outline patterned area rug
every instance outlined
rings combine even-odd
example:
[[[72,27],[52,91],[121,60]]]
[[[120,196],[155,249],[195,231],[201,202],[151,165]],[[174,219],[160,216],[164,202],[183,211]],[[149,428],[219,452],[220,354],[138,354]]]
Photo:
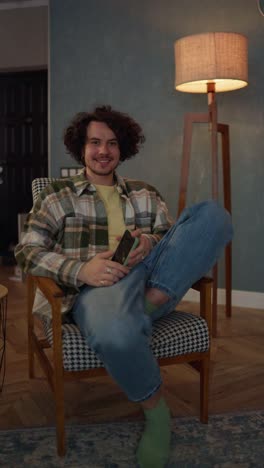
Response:
[[[68,449],[64,460],[56,456],[55,428],[39,428],[9,431],[0,431],[0,466],[6,468],[26,467],[35,468],[69,467],[114,468],[136,468],[135,452],[143,427],[143,422],[124,422],[110,424],[76,425],[67,427],[67,437]],[[184,418],[174,419],[171,456],[168,468],[191,468],[196,467],[207,468],[229,468],[236,467],[247,468],[264,466],[264,412],[250,412],[234,415],[229,414],[212,416],[207,426],[192,418]]]

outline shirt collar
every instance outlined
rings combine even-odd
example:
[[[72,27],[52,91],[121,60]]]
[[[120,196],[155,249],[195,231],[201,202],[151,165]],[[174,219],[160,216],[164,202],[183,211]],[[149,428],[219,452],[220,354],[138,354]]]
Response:
[[[92,193],[96,191],[95,187],[86,175],[86,171],[84,167],[78,174],[72,177],[72,181],[75,187],[77,195],[79,196],[85,191],[89,192],[87,193]],[[117,186],[117,190],[120,194],[124,194],[128,197],[128,193],[125,181],[125,179],[123,178],[115,172],[114,175],[114,179],[116,182]]]
[[[126,184],[125,179],[119,175],[115,172],[114,175],[115,181],[116,179],[117,186],[117,190],[120,194],[124,194],[124,195],[128,196],[128,192]]]

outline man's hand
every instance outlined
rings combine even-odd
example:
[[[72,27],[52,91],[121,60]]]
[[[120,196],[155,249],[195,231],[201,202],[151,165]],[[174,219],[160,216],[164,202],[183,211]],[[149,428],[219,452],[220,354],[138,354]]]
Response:
[[[127,264],[128,267],[133,267],[144,259],[150,252],[152,248],[152,245],[150,239],[145,235],[141,233],[141,229],[137,229],[133,231],[131,231],[131,235],[136,238],[137,236],[139,240],[139,243],[137,247],[137,248],[132,251],[129,255],[129,260]]]
[[[112,251],[108,250],[108,251],[95,255],[92,259],[84,264],[80,270],[78,274],[78,279],[82,282],[88,285],[99,287],[106,286],[110,286],[117,282],[129,273],[129,268],[118,263],[110,260],[113,255]]]

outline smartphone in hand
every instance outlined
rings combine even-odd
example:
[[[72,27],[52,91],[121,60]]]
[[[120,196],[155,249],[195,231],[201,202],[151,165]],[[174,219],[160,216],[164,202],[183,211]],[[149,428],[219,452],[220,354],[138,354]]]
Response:
[[[135,238],[131,235],[130,231],[126,230],[123,235],[112,258],[112,260],[124,265],[127,265],[130,252],[136,248],[139,242],[139,238]]]

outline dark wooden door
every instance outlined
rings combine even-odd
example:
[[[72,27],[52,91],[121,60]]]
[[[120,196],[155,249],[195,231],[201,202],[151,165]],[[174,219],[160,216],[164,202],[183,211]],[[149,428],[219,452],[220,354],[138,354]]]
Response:
[[[29,211],[32,205],[31,182],[36,177],[47,176],[48,172],[47,141],[47,71],[35,71],[31,72],[5,73],[0,74],[0,207],[0,255],[7,253],[18,240],[18,228],[17,223],[18,213],[24,213]]]

